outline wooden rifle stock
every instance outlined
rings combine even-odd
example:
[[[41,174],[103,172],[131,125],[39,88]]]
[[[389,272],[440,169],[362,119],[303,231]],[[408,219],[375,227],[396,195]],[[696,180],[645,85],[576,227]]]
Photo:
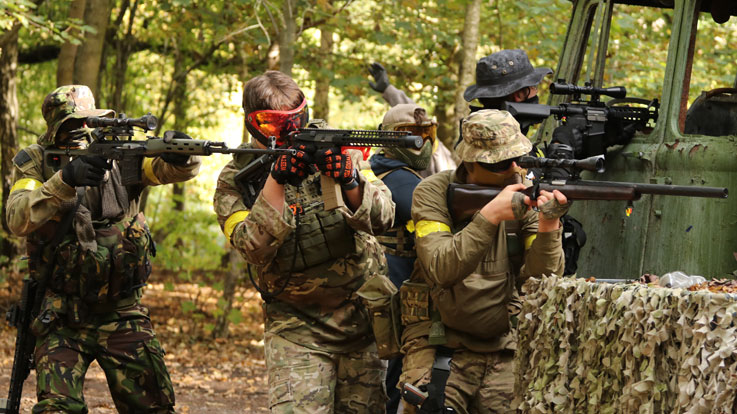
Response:
[[[535,200],[541,191],[548,191],[559,190],[570,200],[609,200],[632,201],[640,199],[643,194],[717,198],[728,198],[728,188],[687,186],[647,184],[619,182],[572,180],[553,180],[534,184],[521,192]],[[447,192],[447,199],[452,221],[456,224],[464,223],[470,220],[476,212],[482,208],[503,190],[499,187],[489,187],[472,184],[459,184],[451,183]]]

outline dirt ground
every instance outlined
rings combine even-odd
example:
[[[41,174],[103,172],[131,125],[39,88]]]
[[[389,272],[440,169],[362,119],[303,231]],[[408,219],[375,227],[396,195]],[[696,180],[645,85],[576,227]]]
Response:
[[[177,413],[186,414],[213,413],[267,413],[266,373],[263,355],[263,327],[261,314],[260,299],[254,289],[241,289],[237,292],[235,305],[241,312],[242,318],[239,323],[230,325],[228,338],[212,339],[208,331],[214,321],[213,313],[220,293],[200,284],[168,282],[148,285],[142,302],[150,308],[154,326],[167,354],[165,358],[175,388]],[[6,397],[11,372],[16,331],[5,324],[5,312],[18,293],[7,285],[0,287],[0,396]],[[90,413],[116,413],[103,372],[95,361],[87,373],[84,390]],[[35,371],[31,373],[24,386],[21,413],[30,413],[35,401]],[[196,305],[194,310],[187,310],[182,302],[191,302]]]

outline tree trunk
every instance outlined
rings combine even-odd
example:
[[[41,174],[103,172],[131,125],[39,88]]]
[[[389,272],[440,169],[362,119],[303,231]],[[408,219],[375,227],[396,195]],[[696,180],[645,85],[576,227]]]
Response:
[[[321,63],[321,68],[316,71],[316,88],[315,93],[313,118],[322,119],[329,122],[329,101],[330,83],[333,77],[332,64],[333,32],[329,29],[325,28],[320,30],[320,39],[321,43],[319,52],[319,56]]]
[[[236,287],[239,283],[240,279],[243,274],[243,270],[245,263],[236,249],[231,246],[228,255],[230,267],[224,282],[223,293],[223,300],[224,298],[222,313],[217,319],[213,333],[213,338],[222,337],[227,337],[229,320],[228,317],[233,307],[235,293]]]
[[[179,77],[174,77],[173,114],[175,118],[174,121],[173,129],[177,131],[185,132],[187,124],[187,120],[186,116],[188,107],[187,92],[187,75]],[[174,209],[183,213],[185,206],[185,197],[184,195],[185,183],[181,182],[173,184],[172,192],[174,203]],[[181,53],[177,53],[175,61],[175,68],[183,68],[185,63]]]
[[[462,38],[462,50],[460,58],[458,77],[458,85],[456,90],[453,123],[453,136],[458,136],[459,121],[469,113],[468,105],[463,96],[465,90],[474,80],[476,62],[475,58],[479,40],[479,34],[480,12],[481,0],[473,0],[467,4],[464,27]]]
[[[296,23],[296,0],[284,0],[283,14],[284,24],[279,33],[279,70],[290,77],[292,76],[292,69],[294,62],[294,46],[296,39],[297,26]]]
[[[130,2],[126,0],[121,7],[120,15],[118,21],[122,22],[122,17],[126,14],[124,13],[129,7],[128,14],[128,23],[126,33],[123,35],[119,33],[114,42],[116,55],[112,77],[114,79],[113,92],[111,107],[119,112],[127,112],[126,107],[126,103],[123,98],[123,93],[126,79],[126,75],[129,59],[133,52],[133,45],[135,40],[132,34],[132,29],[139,1],[135,1],[132,7],[129,8]]]
[[[67,41],[61,46],[58,58],[57,73],[57,86],[68,85],[74,83],[74,70],[77,50],[79,46]],[[84,16],[87,0],[75,0],[70,4],[69,13],[69,18],[84,21]],[[77,29],[70,33],[73,36],[78,36],[79,32]]]
[[[84,11],[84,22],[95,29],[96,33],[87,33],[77,51],[74,67],[73,83],[78,84],[87,85],[92,91],[96,98],[99,94],[99,78],[102,55],[105,40],[105,36],[111,12],[111,4],[110,0],[90,0]]]
[[[9,263],[14,263],[14,258],[18,253],[15,245],[10,237],[10,232],[7,224],[5,211],[8,197],[12,183],[13,159],[18,149],[17,136],[18,101],[17,96],[17,82],[16,78],[18,51],[18,32],[21,24],[17,23],[8,33],[8,37],[3,39],[0,52],[0,175],[2,181],[2,231],[0,245],[0,256],[4,256],[9,259]]]

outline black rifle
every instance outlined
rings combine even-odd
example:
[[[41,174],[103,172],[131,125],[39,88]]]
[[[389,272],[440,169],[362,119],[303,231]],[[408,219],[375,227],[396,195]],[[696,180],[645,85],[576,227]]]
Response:
[[[632,201],[640,199],[643,194],[695,197],[728,198],[728,188],[692,186],[666,185],[601,181],[588,181],[580,179],[580,170],[603,172],[604,166],[604,156],[600,155],[581,160],[555,159],[528,157],[521,157],[517,164],[524,168],[540,168],[547,169],[564,168],[570,171],[570,177],[566,179],[549,178],[543,173],[543,177],[534,179],[533,185],[520,192],[535,200],[541,192],[559,190],[570,200],[619,200]],[[461,225],[471,219],[474,213],[482,208],[501,192],[504,188],[483,186],[471,184],[459,184],[451,183],[447,191],[447,199],[452,221],[456,225]]]
[[[506,102],[503,109],[509,111],[520,124],[522,128],[541,122],[551,115],[563,123],[553,133],[552,143],[558,142],[570,146],[573,154],[572,158],[583,158],[606,153],[606,148],[620,144],[627,144],[637,131],[643,130],[650,120],[657,121],[659,105],[657,98],[649,101],[638,98],[626,98],[626,87],[593,88],[588,83],[583,87],[567,84],[562,80],[550,85],[551,94],[564,95],[572,95],[572,103],[565,103],[555,106],[536,104]],[[646,105],[646,107],[614,106],[616,103],[631,102]],[[600,99],[601,95],[617,98],[604,103]],[[586,101],[581,99],[581,95],[590,95],[590,100]]]
[[[313,128],[303,128],[291,133],[289,141],[292,146],[303,144],[316,150],[323,148],[344,147],[395,147],[421,149],[424,143],[422,137],[412,135],[406,131],[358,130],[325,129]],[[244,203],[250,208],[261,190],[270,172],[270,167],[276,158],[277,154],[267,154],[256,159],[237,173],[235,177],[235,181],[244,199]],[[327,195],[328,191],[323,184],[323,196]],[[334,208],[331,204],[327,209]],[[337,197],[335,194],[330,197]]]
[[[258,149],[228,148],[225,143],[205,140],[174,138],[174,131],[167,131],[162,138],[147,136],[147,140],[133,140],[134,127],[149,131],[156,128],[157,118],[149,114],[139,118],[126,118],[122,113],[120,118],[90,117],[85,119],[86,126],[94,128],[92,132],[93,141],[85,148],[80,149],[68,148],[50,148],[45,150],[44,168],[49,175],[61,168],[74,156],[85,155],[95,155],[117,161],[120,168],[122,184],[127,185],[138,184],[142,179],[141,163],[144,157],[155,157],[165,154],[200,155],[208,156],[216,153],[225,154],[235,154],[244,153],[277,155],[284,154],[295,154],[296,150],[282,149]]]
[[[23,385],[34,365],[34,354],[36,339],[30,328],[31,321],[38,316],[55,263],[57,247],[71,227],[74,216],[82,198],[83,190],[77,189],[77,201],[74,207],[65,213],[52,240],[46,244],[41,243],[34,252],[29,260],[29,268],[33,273],[42,260],[49,261],[39,278],[24,278],[20,302],[12,305],[6,316],[9,325],[17,329],[13,367],[11,371],[8,399],[0,399],[0,414],[19,414]],[[50,252],[49,256],[45,258],[45,252]]]

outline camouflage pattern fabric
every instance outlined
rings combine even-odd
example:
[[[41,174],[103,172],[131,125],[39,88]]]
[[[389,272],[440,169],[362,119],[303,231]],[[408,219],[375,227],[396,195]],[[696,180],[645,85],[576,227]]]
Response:
[[[528,154],[532,148],[532,143],[520,131],[519,124],[509,112],[492,109],[478,110],[472,113],[462,121],[462,140],[456,147],[456,153],[462,161],[469,162],[495,163]]]
[[[379,360],[373,345],[363,349],[357,349],[352,352],[338,353],[316,350],[298,345],[277,335],[265,333],[265,353],[268,370],[269,396],[269,409],[272,414],[330,414],[334,413],[361,414],[384,414],[386,395],[384,384],[385,363]]]
[[[657,413],[731,413],[736,411],[737,383],[737,350],[734,343],[737,332],[734,316],[737,311],[737,297],[732,294],[655,287],[639,284],[621,284],[591,283],[575,278],[543,277],[529,280],[524,287],[527,294],[520,319],[518,352],[515,361],[515,392],[520,410],[526,413],[592,412],[626,414]]]
[[[451,372],[445,387],[445,406],[452,408],[459,414],[489,414],[514,413],[512,406],[514,377],[513,372],[513,351],[502,351],[487,353],[480,353],[462,349],[454,351],[450,365]],[[403,360],[404,367],[399,384],[410,383],[416,386],[428,384],[431,378],[431,368],[435,359],[435,347],[431,346],[423,338],[409,342],[405,347],[406,355]],[[415,414],[418,410],[404,401],[404,414]]]
[[[46,96],[42,105],[42,113],[47,124],[47,131],[39,137],[38,144],[43,145],[53,145],[57,132],[62,124],[71,119],[83,119],[92,116],[102,117],[114,115],[115,111],[108,109],[96,109],[94,96],[89,88],[84,85],[66,85],[58,88]]]
[[[36,352],[37,394],[38,402],[33,409],[34,414],[57,412],[84,414],[88,412],[82,393],[86,371],[93,361],[97,360],[106,375],[113,400],[119,413],[174,413],[174,394],[172,384],[163,359],[164,352],[155,336],[146,308],[137,303],[111,312],[98,314],[79,326],[71,327],[57,320],[49,323],[56,327],[45,335],[37,339]]]
[[[394,208],[389,191],[362,161],[359,165],[362,171],[359,175],[362,204],[353,212],[342,206],[339,210],[352,232],[355,247],[351,253],[289,275],[288,269],[279,269],[277,255],[281,247],[295,231],[295,217],[288,202],[279,213],[260,194],[251,209],[246,208],[234,182],[234,175],[247,164],[248,159],[237,159],[229,163],[221,172],[214,198],[214,208],[221,226],[232,244],[256,270],[260,285],[272,292],[284,285],[288,277],[289,282],[285,290],[275,300],[264,304],[265,328],[266,333],[277,334],[290,341],[312,349],[330,352],[348,352],[364,348],[374,341],[367,312],[356,293],[359,287],[373,274],[387,274],[386,262],[380,245],[373,235],[385,232],[392,224]],[[304,181],[300,187],[285,185],[285,197],[299,201],[319,192],[320,184],[319,174],[313,174]],[[351,156],[360,157],[360,153],[354,150]]]
[[[556,198],[552,198],[552,199],[543,204],[538,206],[539,211],[542,213],[544,218],[549,220],[556,219],[561,217],[567,213],[572,203],[572,199],[565,204],[561,205]]]

